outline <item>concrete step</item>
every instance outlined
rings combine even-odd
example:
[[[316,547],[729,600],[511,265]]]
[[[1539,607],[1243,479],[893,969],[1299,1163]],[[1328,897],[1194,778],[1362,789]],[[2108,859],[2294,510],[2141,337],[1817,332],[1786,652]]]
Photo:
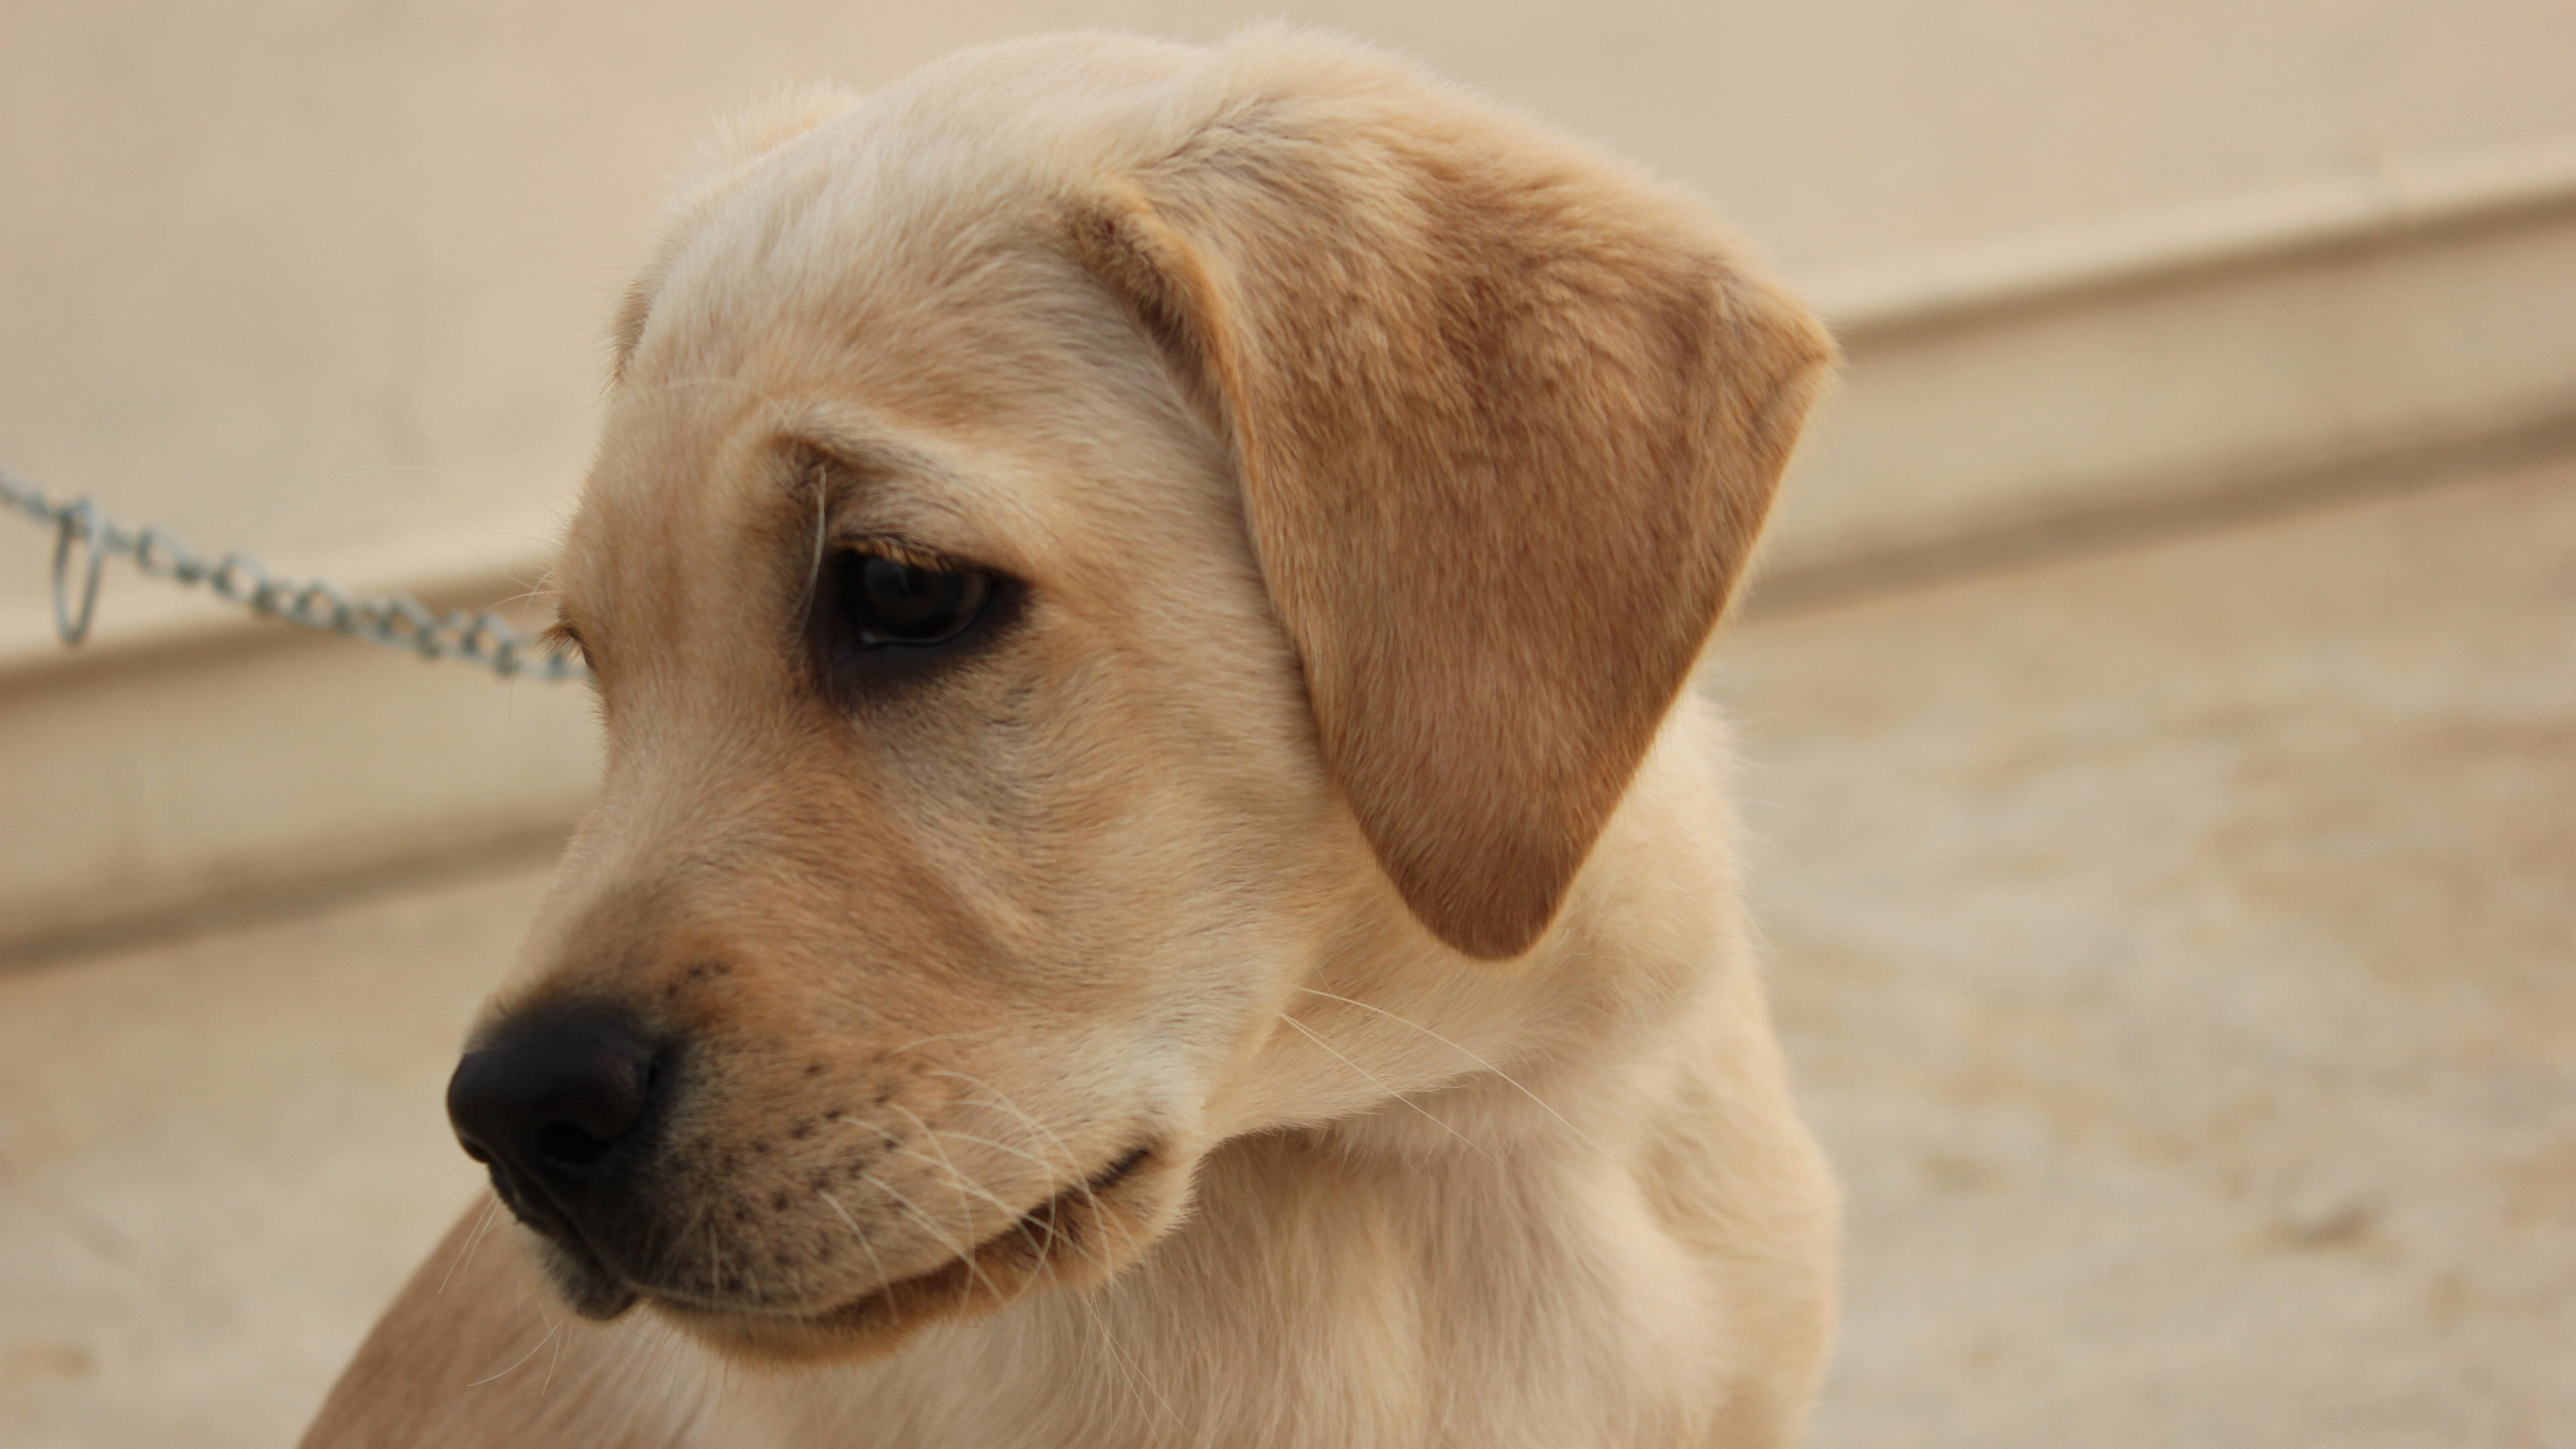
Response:
[[[2546,1444],[2576,1413],[2562,1347],[2576,1336],[2576,1068],[2560,1040],[2576,999],[2566,866],[2576,847],[2576,462],[2564,461],[2187,536],[1770,613],[1725,636],[1703,684],[1739,717],[1752,882],[1800,1094],[1850,1189],[1847,1326],[1812,1441],[1820,1449],[2200,1444],[2385,1446]],[[503,970],[544,883],[542,865],[502,863],[487,873],[398,886],[269,921],[0,975],[0,1443],[32,1449],[285,1444],[376,1310],[469,1194],[473,1178],[439,1118],[439,1088],[473,1002]]]
[[[1850,349],[1851,371],[1802,448],[1773,527],[1768,590],[1773,596],[1830,589],[2004,537],[2036,540],[2122,518],[2209,509],[2443,466],[2450,455],[2545,450],[2576,438],[2576,137],[2416,167],[2337,177],[1813,279],[1809,288]]]
[[[341,889],[380,872],[418,869],[461,856],[550,850],[591,796],[598,770],[595,720],[586,688],[524,679],[507,683],[469,667],[266,624],[258,630],[213,631],[161,652],[116,653],[0,676],[0,736],[8,753],[0,784],[0,970]]]
[[[2576,162],[2535,153],[2437,195],[2447,209],[2313,205],[2301,226],[2247,207],[2132,227],[2171,245],[2129,247],[2114,233],[1924,263],[1911,290],[1855,275],[1815,289],[1842,317],[1853,366],[1793,470],[1750,609],[1778,608],[2173,519],[2225,517],[2576,443]],[[583,692],[306,637],[112,569],[97,639],[76,657],[60,652],[40,605],[22,604],[0,639],[0,736],[24,764],[0,775],[0,955],[45,953],[99,931],[563,830],[588,796],[597,754]],[[544,564],[542,547],[525,542],[494,563],[487,539],[429,534],[395,557],[351,555],[341,581],[474,606],[523,595]]]

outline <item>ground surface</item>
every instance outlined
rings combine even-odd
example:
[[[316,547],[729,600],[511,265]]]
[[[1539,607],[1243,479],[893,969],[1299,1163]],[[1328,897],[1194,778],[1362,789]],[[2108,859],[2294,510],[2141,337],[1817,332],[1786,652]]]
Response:
[[[1742,719],[1754,877],[1803,1096],[1851,1190],[1848,1326],[1813,1441],[1821,1446],[2576,1445],[2576,911],[2576,466],[2566,462],[1754,619],[1720,646],[1708,684]],[[410,887],[254,927],[0,976],[0,1442],[26,1449],[287,1443],[373,1312],[472,1188],[438,1113],[439,1088],[470,1005],[504,964],[542,878],[525,867]]]
[[[1775,991],[1805,1098],[1851,1189],[1848,1334],[1815,1434],[1818,1445],[2576,1445],[2576,749],[2576,467],[2564,464],[1863,602],[1750,627],[1721,648],[1716,686],[1743,719],[1759,910],[1773,944]]]

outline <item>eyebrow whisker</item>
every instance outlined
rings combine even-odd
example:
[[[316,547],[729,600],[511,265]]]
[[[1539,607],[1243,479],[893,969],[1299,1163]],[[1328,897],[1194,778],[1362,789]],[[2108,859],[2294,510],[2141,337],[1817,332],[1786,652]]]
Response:
[[[800,603],[800,610],[810,609],[814,601],[828,545],[828,480],[822,468],[818,466],[809,472],[814,492],[814,522],[813,541],[808,573]]]

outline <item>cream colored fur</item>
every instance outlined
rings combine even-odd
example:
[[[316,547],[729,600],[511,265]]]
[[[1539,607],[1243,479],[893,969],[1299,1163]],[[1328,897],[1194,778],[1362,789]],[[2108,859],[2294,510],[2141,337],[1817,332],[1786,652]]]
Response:
[[[1794,1439],[1821,1370],[1832,1318],[1835,1193],[1788,1097],[1727,853],[1723,729],[1681,686],[1740,569],[1830,344],[1687,204],[1600,159],[1340,41],[1261,29],[1212,52],[1106,36],[1046,37],[967,53],[870,98],[800,92],[728,133],[680,190],[658,256],[627,302],[608,432],[557,582],[599,679],[609,740],[607,782],[493,1018],[561,996],[614,997],[699,1044],[666,1190],[682,1223],[640,1306],[605,1324],[566,1311],[526,1230],[471,1213],[386,1315],[304,1442],[339,1446],[1760,1446]],[[1401,502],[1402,545],[1357,547],[1333,488],[1400,489],[1458,463],[1471,416],[1322,398],[1263,360],[1298,347],[1387,400],[1444,362],[1409,302],[1486,265],[1563,300],[1573,352],[1470,358],[1478,388],[1516,390],[1474,487],[1519,488],[1516,446],[1546,454],[1506,528],[1452,532],[1439,505]],[[887,539],[1027,581],[1030,605],[1005,640],[928,686],[822,702],[794,641],[815,551]],[[1215,189],[1258,171],[1286,197],[1330,187],[1386,229],[1328,298],[1274,245],[1284,232]],[[1528,808],[1460,831],[1478,791],[1509,791]],[[1082,1185],[1139,1142],[1146,1166],[1091,1195]],[[1192,172],[1213,125],[1252,138]],[[1501,580],[1538,601],[1522,613],[1474,595]],[[1454,744],[1383,769],[1422,730]],[[1599,263],[1581,276],[1548,269],[1567,246]],[[1667,490],[1699,500],[1644,528]],[[1397,182],[1350,182],[1373,155]]]

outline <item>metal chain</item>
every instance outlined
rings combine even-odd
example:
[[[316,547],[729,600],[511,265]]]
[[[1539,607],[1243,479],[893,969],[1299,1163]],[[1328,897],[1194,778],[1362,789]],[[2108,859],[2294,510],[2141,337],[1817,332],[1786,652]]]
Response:
[[[56,531],[51,575],[53,612],[58,633],[68,647],[86,639],[94,616],[105,561],[109,555],[129,556],[143,574],[189,585],[205,584],[216,595],[287,622],[409,650],[432,660],[454,658],[482,664],[505,678],[523,675],[551,681],[584,679],[588,673],[575,659],[540,649],[495,612],[435,611],[406,595],[352,597],[327,579],[298,580],[272,574],[238,551],[210,565],[160,528],[146,528],[135,534],[115,523],[88,497],[54,505],[38,489],[0,468],[0,508],[13,508]]]

